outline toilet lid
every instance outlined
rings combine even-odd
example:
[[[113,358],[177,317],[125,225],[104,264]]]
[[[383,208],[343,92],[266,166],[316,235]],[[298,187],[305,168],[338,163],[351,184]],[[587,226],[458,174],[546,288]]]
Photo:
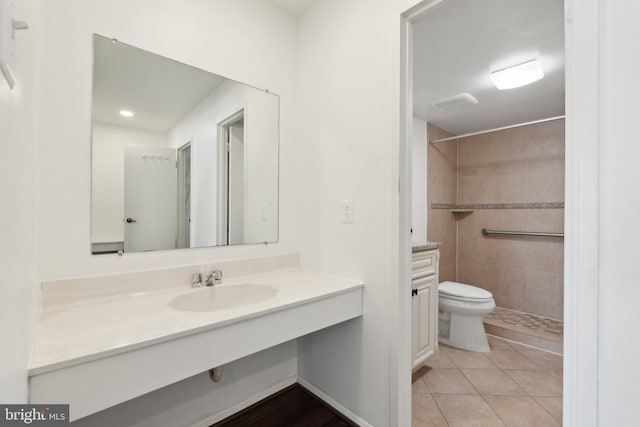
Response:
[[[472,299],[487,299],[492,298],[492,294],[489,291],[473,286],[456,282],[447,281],[439,284],[439,293],[459,298]]]

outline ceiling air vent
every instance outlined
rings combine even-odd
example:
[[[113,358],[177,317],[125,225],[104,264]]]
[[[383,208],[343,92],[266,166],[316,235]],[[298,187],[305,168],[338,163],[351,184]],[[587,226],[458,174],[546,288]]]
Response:
[[[468,105],[478,104],[478,100],[469,93],[462,93],[435,101],[432,105],[435,108],[439,110],[444,111],[462,107]]]

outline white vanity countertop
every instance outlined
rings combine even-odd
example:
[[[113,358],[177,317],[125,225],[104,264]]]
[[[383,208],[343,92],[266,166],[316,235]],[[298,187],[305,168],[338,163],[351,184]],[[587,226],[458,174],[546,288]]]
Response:
[[[428,241],[426,242],[414,242],[412,246],[412,253],[419,252],[436,249],[440,248],[441,244],[440,242],[432,242]]]
[[[38,326],[38,333],[29,373],[33,375],[101,358],[184,336],[303,304],[362,288],[364,283],[295,268],[267,273],[224,280],[218,287],[246,284],[267,285],[277,289],[276,296],[252,304],[205,312],[176,311],[167,304],[175,297],[194,292],[206,292],[207,288],[192,288],[186,279],[185,285],[145,291],[138,290],[74,301],[67,304],[45,305]]]

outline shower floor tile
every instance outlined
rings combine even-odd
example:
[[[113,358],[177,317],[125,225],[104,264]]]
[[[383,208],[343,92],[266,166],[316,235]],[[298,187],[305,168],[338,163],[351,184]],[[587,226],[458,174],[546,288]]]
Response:
[[[516,311],[500,307],[497,307],[492,313],[484,317],[484,324],[503,328],[552,341],[559,342],[563,342],[563,321],[547,318],[533,314]]]

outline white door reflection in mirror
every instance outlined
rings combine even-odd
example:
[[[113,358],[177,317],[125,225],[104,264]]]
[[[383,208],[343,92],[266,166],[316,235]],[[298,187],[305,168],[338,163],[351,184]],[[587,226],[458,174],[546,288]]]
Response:
[[[177,195],[176,150],[171,148],[127,145],[123,148],[125,153],[124,226],[124,252],[135,252],[171,249],[175,248],[176,200]]]

